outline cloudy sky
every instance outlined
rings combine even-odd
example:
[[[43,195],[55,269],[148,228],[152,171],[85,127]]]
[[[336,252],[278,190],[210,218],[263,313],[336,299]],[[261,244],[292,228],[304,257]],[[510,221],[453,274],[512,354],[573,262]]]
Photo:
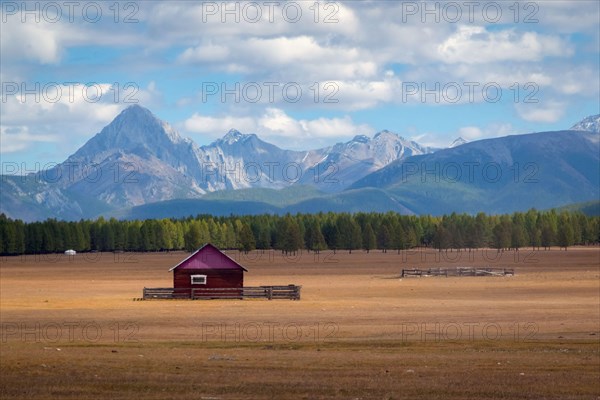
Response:
[[[588,115],[599,113],[600,2],[578,1],[421,2],[361,1],[352,2],[300,1],[230,2],[157,1],[91,2],[1,2],[1,70],[2,91],[0,122],[2,163],[27,164],[61,162],[106,125],[124,108],[137,102],[201,145],[210,143],[233,127],[245,133],[253,133],[284,148],[315,148],[388,129],[427,145],[446,146],[459,136],[469,140],[513,134],[567,128]]]

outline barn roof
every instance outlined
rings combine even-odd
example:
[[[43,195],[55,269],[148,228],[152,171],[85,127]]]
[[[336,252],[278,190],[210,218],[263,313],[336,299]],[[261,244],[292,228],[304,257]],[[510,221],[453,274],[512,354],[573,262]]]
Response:
[[[189,269],[241,269],[246,272],[248,270],[210,243],[207,243],[189,256],[173,267],[168,270],[172,271],[178,268]]]

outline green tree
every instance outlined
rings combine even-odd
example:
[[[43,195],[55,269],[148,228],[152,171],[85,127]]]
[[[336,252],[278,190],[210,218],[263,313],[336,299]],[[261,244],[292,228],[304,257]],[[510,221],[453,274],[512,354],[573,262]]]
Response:
[[[300,228],[295,220],[289,214],[282,219],[278,225],[277,234],[277,240],[276,242],[279,249],[286,254],[295,252],[302,247],[303,241]]]
[[[263,250],[271,248],[271,220],[270,216],[258,216],[251,221],[251,226],[255,239],[257,249]]]
[[[351,218],[349,214],[343,213],[338,217],[337,222],[338,231],[340,235],[340,247],[349,251],[350,254],[353,249],[358,249],[362,247],[362,234],[359,225]]]
[[[382,250],[382,252],[386,253],[388,248],[392,247],[392,241],[389,226],[388,224],[382,223],[378,231],[377,240],[377,244],[378,248]]]
[[[493,247],[499,251],[510,248],[511,244],[512,236],[512,228],[510,220],[506,219],[502,219],[493,229]]]
[[[306,247],[310,250],[318,253],[326,248],[326,244],[325,239],[320,229],[317,220],[310,222],[308,229],[306,231],[305,237]]]
[[[127,228],[127,250],[132,251],[141,251],[141,232],[140,234],[141,225],[139,221],[131,222]]]
[[[256,244],[254,235],[250,227],[247,223],[242,223],[239,234],[239,242],[240,248],[239,246],[240,251],[244,251],[246,254],[250,251],[255,249]]]
[[[365,227],[363,231],[363,238],[362,240],[363,248],[369,253],[370,250],[376,248],[377,244],[376,237],[372,227],[370,223],[366,223]]]
[[[333,250],[335,255],[337,249],[341,248],[341,235],[338,228],[337,224],[332,220],[328,220],[324,225],[323,230],[323,234],[328,248]]]
[[[566,252],[567,247],[572,245],[574,241],[574,232],[571,220],[567,214],[561,214],[559,218],[558,225],[558,245],[562,248],[563,246]]]
[[[203,244],[201,238],[202,240],[201,226],[200,221],[194,220],[189,224],[187,232],[184,235],[184,245],[186,250],[190,252],[197,250]]]
[[[524,215],[520,213],[515,213],[512,218],[511,239],[511,247],[518,251],[521,247],[525,247],[529,244],[530,240],[528,233],[526,229],[526,221]]]
[[[141,243],[141,251],[154,251],[158,250],[156,238],[156,231],[154,228],[154,224],[152,220],[145,220],[142,224],[140,229]]]
[[[435,232],[433,240],[434,246],[438,251],[447,250],[450,246],[450,235],[447,229],[443,225],[442,223],[439,223]]]
[[[398,222],[392,229],[393,234],[392,235],[392,242],[393,246],[397,251],[399,255],[401,250],[405,250],[408,246],[407,244],[408,240],[406,232],[402,224]]]

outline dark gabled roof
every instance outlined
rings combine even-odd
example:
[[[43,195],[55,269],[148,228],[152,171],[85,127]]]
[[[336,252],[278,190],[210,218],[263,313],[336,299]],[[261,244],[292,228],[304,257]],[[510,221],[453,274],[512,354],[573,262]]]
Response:
[[[210,243],[207,243],[189,256],[173,267],[168,270],[170,272],[180,267],[185,268],[189,266],[190,269],[241,269],[247,272],[247,269],[231,258],[215,246]]]

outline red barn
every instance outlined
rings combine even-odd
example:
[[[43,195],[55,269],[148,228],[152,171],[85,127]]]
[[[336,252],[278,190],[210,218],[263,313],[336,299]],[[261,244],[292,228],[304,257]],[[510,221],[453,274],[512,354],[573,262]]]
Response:
[[[248,271],[245,268],[225,254],[212,244],[208,243],[196,251],[188,257],[170,269],[173,273],[174,290],[177,295],[189,297],[193,289],[209,289],[220,288],[231,289],[240,288],[240,294],[243,287],[243,273]]]

